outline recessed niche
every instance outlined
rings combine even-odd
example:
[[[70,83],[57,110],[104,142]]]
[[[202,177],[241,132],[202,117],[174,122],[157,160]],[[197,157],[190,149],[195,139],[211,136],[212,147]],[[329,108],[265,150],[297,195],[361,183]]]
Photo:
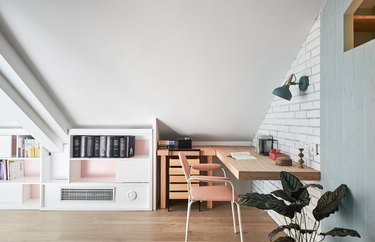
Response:
[[[345,51],[354,48],[372,40],[375,39],[375,0],[353,0],[351,4],[345,13],[344,18],[344,43],[344,47]]]

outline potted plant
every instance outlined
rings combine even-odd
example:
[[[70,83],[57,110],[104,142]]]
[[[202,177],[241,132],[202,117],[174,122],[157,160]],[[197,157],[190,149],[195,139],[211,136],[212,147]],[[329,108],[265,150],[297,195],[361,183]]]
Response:
[[[272,210],[284,216],[285,224],[278,227],[268,234],[269,241],[280,242],[314,242],[318,234],[323,242],[326,236],[336,236],[343,237],[347,236],[360,237],[359,233],[355,230],[343,228],[335,228],[327,232],[322,232],[318,233],[322,219],[323,219],[338,211],[338,207],[347,192],[347,186],[343,184],[338,187],[332,192],[328,191],[320,197],[315,208],[312,212],[315,222],[312,228],[308,228],[307,221],[307,216],[305,207],[309,205],[311,199],[307,187],[323,188],[320,184],[311,184],[303,185],[297,177],[287,172],[281,172],[280,177],[283,189],[274,191],[269,194],[249,193],[239,196],[239,204],[250,206],[265,210]],[[277,234],[283,231],[287,231],[287,236],[280,237],[274,240]]]

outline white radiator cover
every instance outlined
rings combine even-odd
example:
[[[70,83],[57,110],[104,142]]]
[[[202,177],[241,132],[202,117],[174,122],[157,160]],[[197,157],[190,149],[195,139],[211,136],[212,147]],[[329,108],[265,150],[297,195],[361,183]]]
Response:
[[[114,202],[115,192],[115,188],[73,188],[69,187],[71,188],[61,188],[60,195],[61,202],[62,201],[109,201]]]

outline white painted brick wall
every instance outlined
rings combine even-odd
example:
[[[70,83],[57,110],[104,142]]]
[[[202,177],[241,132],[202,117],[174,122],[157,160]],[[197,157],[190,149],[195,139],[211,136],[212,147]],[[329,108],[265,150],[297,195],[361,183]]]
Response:
[[[266,134],[267,135],[273,135],[278,141],[278,148],[284,153],[288,154],[294,161],[298,160],[299,147],[306,148],[313,145],[318,145],[318,151],[320,151],[320,17],[318,17],[312,27],[302,46],[285,77],[280,83],[282,85],[290,74],[294,73],[298,79],[303,75],[309,76],[310,85],[305,93],[301,93],[296,85],[290,87],[293,96],[290,102],[275,96],[264,119],[255,136]],[[282,188],[280,181],[252,181],[252,188],[254,192],[265,193],[269,193],[274,190]],[[315,169],[320,170],[320,160],[307,149],[304,153],[305,164]],[[319,190],[309,189],[312,199],[312,205],[307,208],[310,219],[309,220],[311,224],[313,220],[311,212],[321,194]],[[279,224],[285,223],[283,217],[272,211],[268,211],[269,215]],[[255,147],[255,138],[252,143]]]

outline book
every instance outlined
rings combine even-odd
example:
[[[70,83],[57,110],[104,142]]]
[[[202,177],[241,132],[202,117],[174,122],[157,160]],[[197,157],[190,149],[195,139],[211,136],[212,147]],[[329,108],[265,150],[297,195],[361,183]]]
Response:
[[[113,140],[112,136],[107,136],[106,139],[106,157],[112,157],[112,152]]]
[[[0,180],[4,180],[3,175],[3,160],[0,160]]]
[[[81,140],[81,136],[73,136],[73,157],[80,157]]]
[[[106,136],[100,136],[99,155],[101,157],[106,157]]]
[[[94,137],[92,136],[87,136],[86,141],[86,156],[84,157],[93,157],[94,155]]]
[[[257,159],[257,158],[253,156],[248,152],[235,152],[227,154],[228,157],[231,157],[237,160],[248,160]]]
[[[125,156],[126,158],[133,157],[135,154],[135,136],[126,136],[126,145]]]
[[[125,136],[121,136],[120,139],[120,147],[119,151],[121,159],[122,158],[124,158],[126,154],[126,140]]]
[[[94,136],[94,157],[100,157],[100,136]]]
[[[18,155],[17,157],[21,157],[20,158],[24,157],[24,138],[22,137],[18,137],[17,143],[18,149],[17,151]]]
[[[112,156],[115,157],[120,157],[120,152],[119,154],[120,148],[120,137],[118,136],[114,136],[113,139],[113,145]]]
[[[24,161],[20,160],[18,161],[9,161],[9,180],[14,180],[18,178],[24,177],[25,176]]]
[[[5,180],[9,180],[9,173],[10,175],[9,170],[9,160],[5,160]]]
[[[86,155],[86,136],[81,136],[80,151],[80,157],[85,157]]]

